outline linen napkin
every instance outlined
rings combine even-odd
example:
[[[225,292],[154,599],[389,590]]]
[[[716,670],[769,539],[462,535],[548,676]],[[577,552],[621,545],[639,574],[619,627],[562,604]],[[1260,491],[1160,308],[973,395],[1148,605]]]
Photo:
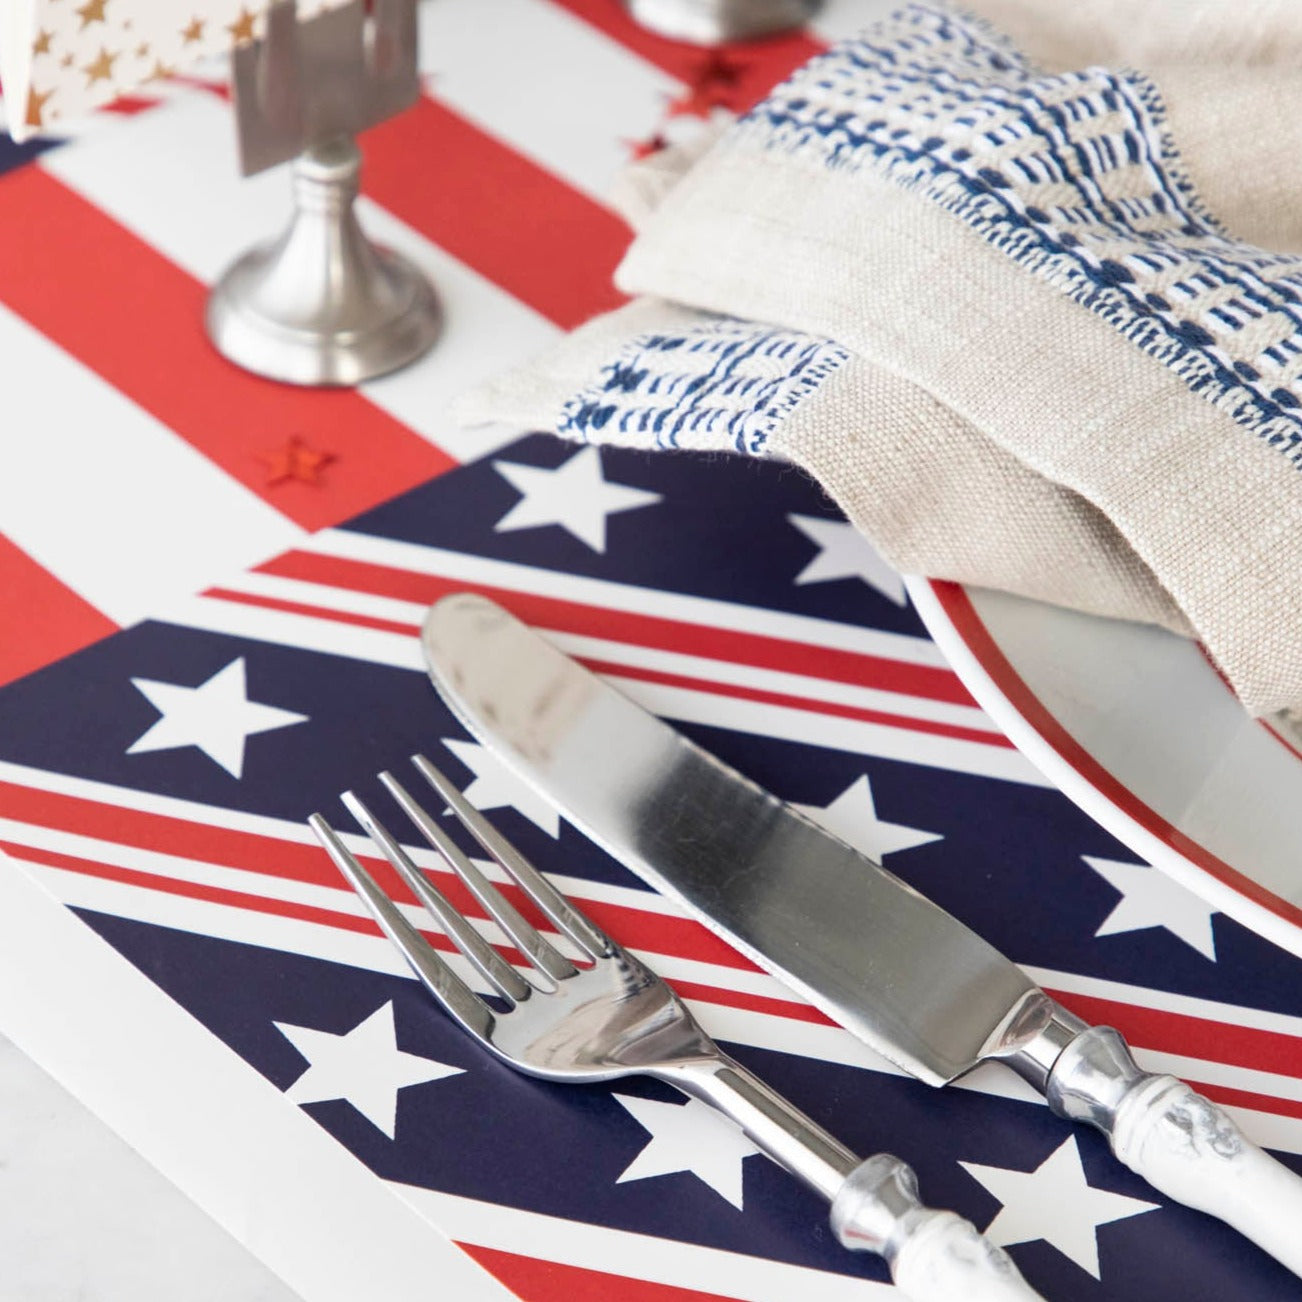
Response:
[[[808,471],[900,570],[992,586],[1103,615],[1148,621],[1198,638],[1252,713],[1302,706],[1302,259],[1302,94],[1296,87],[1302,30],[1287,4],[1085,0],[1071,9],[1023,0],[987,0],[988,16],[916,4],[808,62],[694,160],[690,153],[654,158],[622,185],[622,203],[641,227],[615,278],[635,301],[584,326],[533,363],[465,395],[461,418],[552,430],[565,438],[648,447],[713,449],[788,459]],[[1133,49],[1144,71],[1087,62],[1123,59]]]

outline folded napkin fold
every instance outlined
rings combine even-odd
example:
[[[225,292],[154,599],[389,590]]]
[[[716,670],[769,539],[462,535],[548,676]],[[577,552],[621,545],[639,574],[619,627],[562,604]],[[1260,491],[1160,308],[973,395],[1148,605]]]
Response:
[[[549,429],[567,438],[653,448],[702,448],[785,458],[807,469],[899,569],[1005,589],[1099,614],[1149,621],[1197,638],[1254,714],[1302,706],[1302,297],[1302,203],[1286,201],[1302,152],[1281,176],[1280,141],[1302,145],[1297,89],[1274,105],[1261,97],[1297,68],[1280,50],[1302,51],[1284,4],[1149,0],[1140,19],[1115,0],[1086,0],[1060,23],[1060,6],[987,0],[987,18],[917,4],[809,62],[696,158],[671,152],[646,164],[622,189],[641,226],[616,278],[633,302],[584,326],[536,361],[465,395],[461,417]],[[1123,56],[1131,29],[1144,72],[1074,62]],[[1213,58],[1210,107],[1195,91]]]

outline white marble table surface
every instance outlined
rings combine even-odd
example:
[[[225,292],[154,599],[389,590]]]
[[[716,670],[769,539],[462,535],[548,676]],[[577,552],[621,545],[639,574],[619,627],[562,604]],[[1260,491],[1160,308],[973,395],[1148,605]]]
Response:
[[[9,1041],[0,1036],[0,1302],[252,1302],[297,1302],[298,1296],[205,1213]]]

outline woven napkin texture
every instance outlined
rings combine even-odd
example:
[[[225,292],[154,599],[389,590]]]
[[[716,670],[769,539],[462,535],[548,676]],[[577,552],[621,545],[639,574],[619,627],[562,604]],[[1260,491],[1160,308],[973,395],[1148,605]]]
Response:
[[[986,17],[917,4],[811,61],[702,153],[653,159],[621,192],[640,229],[616,277],[633,302],[582,327],[546,355],[464,397],[461,418],[552,430],[569,439],[655,448],[699,448],[784,458],[806,468],[899,569],[1000,588],[1103,615],[1149,621],[1198,638],[1253,713],[1302,706],[1302,260],[1288,250],[1302,246],[1302,92],[1295,87],[1302,35],[1288,3],[1082,0],[1071,8],[1023,0],[985,0]],[[1130,47],[1142,71],[1118,67]]]

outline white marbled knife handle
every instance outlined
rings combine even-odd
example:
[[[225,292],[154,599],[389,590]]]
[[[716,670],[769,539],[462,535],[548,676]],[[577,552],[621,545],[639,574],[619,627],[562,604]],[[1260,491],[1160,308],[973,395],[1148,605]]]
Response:
[[[952,1212],[929,1209],[920,1203],[913,1169],[890,1155],[880,1154],[866,1160],[850,1173],[832,1203],[831,1224],[843,1247],[878,1253],[886,1259],[894,1282],[903,1296],[913,1302],[1034,1302],[1042,1297],[1027,1284],[1007,1253],[984,1238],[971,1223]]]
[[[1146,1073],[1136,1065],[1123,1038],[1110,1027],[1089,1027],[1065,1046],[1049,1073],[1045,1091],[1052,1109],[1062,1116],[1090,1123],[1106,1135],[1117,1158],[1168,1197],[1225,1221],[1302,1277],[1302,1179],[1248,1140],[1225,1112],[1175,1077]]]

